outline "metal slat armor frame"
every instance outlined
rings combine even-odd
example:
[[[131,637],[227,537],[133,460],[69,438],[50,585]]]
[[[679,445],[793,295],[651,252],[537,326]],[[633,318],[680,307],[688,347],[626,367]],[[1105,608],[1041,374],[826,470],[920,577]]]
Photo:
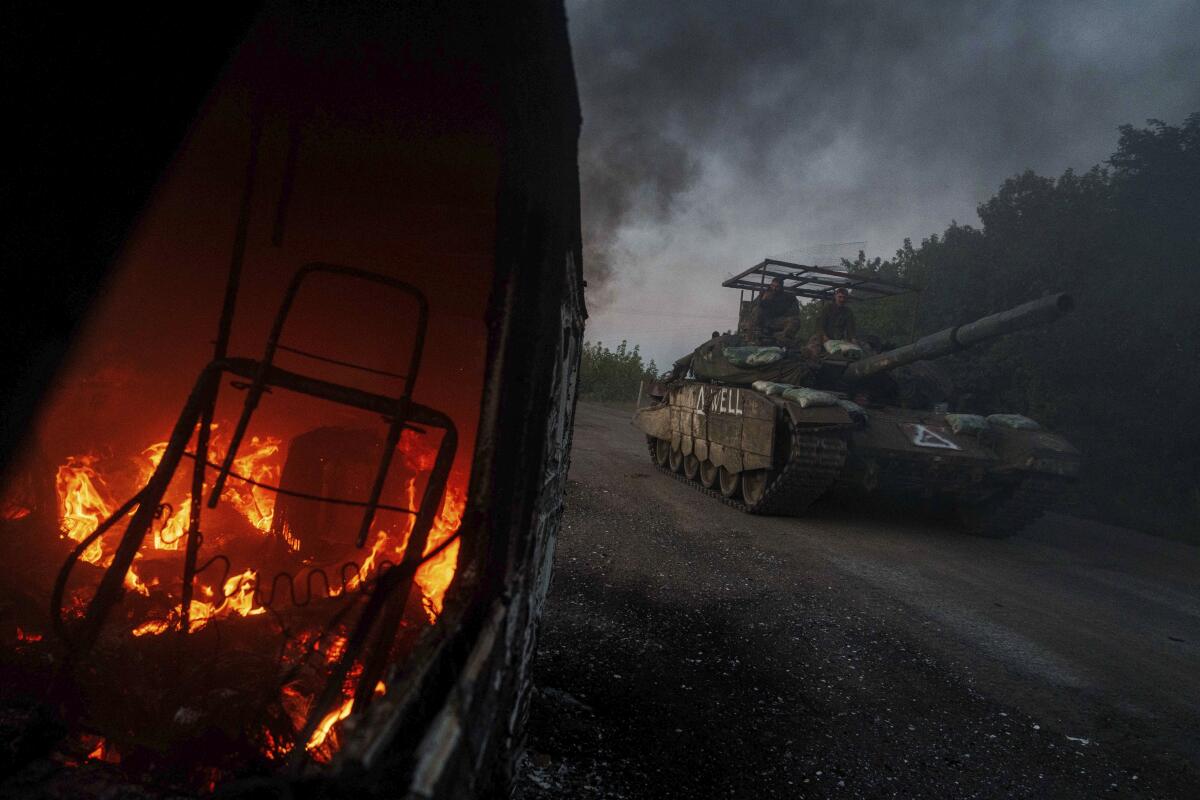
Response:
[[[850,290],[850,300],[867,300],[899,295],[918,291],[915,287],[897,282],[884,281],[874,277],[841,271],[826,267],[811,266],[768,258],[748,269],[723,281],[722,286],[760,293],[774,278],[781,278],[785,292],[796,296],[829,301],[837,288]]]

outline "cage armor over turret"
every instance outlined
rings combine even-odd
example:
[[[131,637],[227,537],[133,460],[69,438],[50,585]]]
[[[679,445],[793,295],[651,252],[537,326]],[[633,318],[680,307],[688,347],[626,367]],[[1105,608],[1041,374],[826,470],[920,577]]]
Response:
[[[853,347],[827,346],[819,356],[809,347],[747,345],[744,336],[713,337],[676,363],[667,380],[650,387],[651,405],[636,410],[633,423],[645,434],[654,464],[709,495],[751,514],[798,515],[832,489],[862,494],[927,500],[953,508],[967,530],[985,536],[1005,536],[1022,529],[1063,496],[1079,472],[1080,454],[1068,441],[1021,414],[977,415],[951,412],[947,397],[920,388],[917,378],[932,371],[929,361],[1020,330],[1049,323],[1071,310],[1074,302],[1068,294],[1055,294],[920,338],[911,344],[877,353],[864,353]],[[737,281],[757,269],[767,278],[785,274],[785,290],[801,296],[825,297],[840,285],[868,286],[867,297],[898,294],[910,288],[836,271],[768,261],[725,283],[741,289]]]

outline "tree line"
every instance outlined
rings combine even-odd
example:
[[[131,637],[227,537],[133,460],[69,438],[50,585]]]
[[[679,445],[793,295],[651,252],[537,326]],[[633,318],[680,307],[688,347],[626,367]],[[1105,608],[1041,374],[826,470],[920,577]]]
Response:
[[[1106,162],[1080,175],[1070,170],[1055,179],[1028,171],[1005,181],[996,195],[979,206],[980,227],[955,224],[915,246],[909,241],[890,259],[867,259],[862,253],[849,269],[918,286],[921,293],[855,305],[859,329],[899,343],[1055,292],[1066,291],[1076,299],[1076,310],[1051,326],[1023,332],[943,361],[962,389],[992,409],[1023,412],[1071,439],[1085,454],[1080,490],[1086,506],[1112,522],[1200,543],[1200,116],[1197,112],[1176,127],[1155,119],[1143,127],[1121,126],[1116,151]]]

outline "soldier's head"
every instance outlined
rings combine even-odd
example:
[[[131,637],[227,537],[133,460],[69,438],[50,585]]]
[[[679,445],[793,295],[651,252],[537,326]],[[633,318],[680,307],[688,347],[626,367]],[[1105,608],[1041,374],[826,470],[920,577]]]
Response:
[[[842,287],[838,287],[834,293],[834,302],[840,306],[845,305],[848,301],[848,290]]]
[[[783,292],[783,279],[779,277],[776,277],[771,280],[766,293],[773,294],[777,294]]]

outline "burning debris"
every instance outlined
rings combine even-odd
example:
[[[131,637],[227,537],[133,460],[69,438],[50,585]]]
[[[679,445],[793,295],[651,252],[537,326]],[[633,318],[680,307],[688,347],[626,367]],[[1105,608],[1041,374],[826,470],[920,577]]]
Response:
[[[400,289],[424,307],[423,298],[410,286],[364,271],[314,265],[297,272],[263,360],[218,358],[205,369],[169,440],[150,444],[125,459],[91,453],[69,456],[55,471],[58,530],[26,530],[28,536],[57,537],[66,560],[53,585],[30,586],[31,593],[52,596],[50,624],[66,650],[50,689],[75,732],[73,749],[88,750],[84,760],[135,764],[139,772],[165,775],[169,784],[204,785],[285,764],[293,770],[330,761],[341,747],[344,722],[386,693],[390,665],[401,663],[441,613],[445,593],[455,574],[465,491],[448,483],[458,437],[449,417],[411,401],[426,324],[422,313],[403,393],[393,398],[280,370],[272,364],[290,302],[307,276],[323,272]],[[259,399],[272,385],[386,415],[387,432],[321,427],[293,438],[244,435]],[[250,380],[241,418],[228,441],[213,416],[221,373],[243,374]],[[24,661],[38,645],[47,659],[56,660],[43,634],[15,629]],[[32,518],[30,504],[14,497],[9,522]],[[191,482],[181,479],[190,462]]]

